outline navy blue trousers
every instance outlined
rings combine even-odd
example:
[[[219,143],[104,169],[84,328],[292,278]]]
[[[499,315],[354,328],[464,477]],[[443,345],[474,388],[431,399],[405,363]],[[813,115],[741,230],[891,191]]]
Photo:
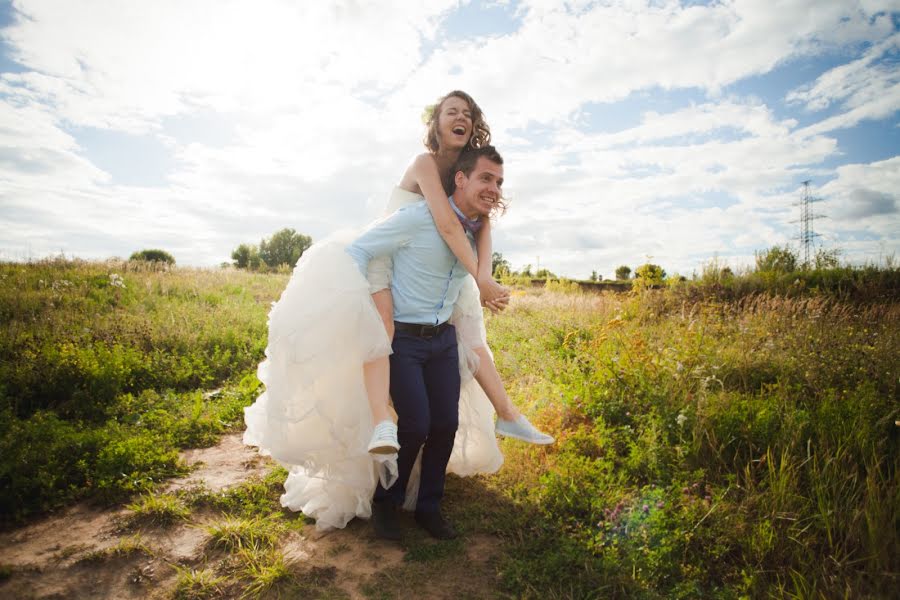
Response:
[[[458,408],[460,389],[457,340],[454,326],[450,326],[439,335],[431,338],[421,338],[399,331],[395,333],[390,360],[390,392],[398,418],[398,441],[400,445],[398,460],[398,480],[386,491],[379,483],[374,496],[374,502],[389,502],[397,506],[402,506],[411,471],[420,449],[422,449],[421,476],[416,510],[425,512],[438,511],[443,494],[446,470],[458,426]]]

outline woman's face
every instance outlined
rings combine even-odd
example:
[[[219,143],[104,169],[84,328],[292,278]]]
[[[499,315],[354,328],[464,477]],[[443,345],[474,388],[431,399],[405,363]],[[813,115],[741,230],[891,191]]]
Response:
[[[471,109],[467,101],[457,96],[451,96],[442,103],[438,120],[437,135],[440,148],[444,150],[455,150],[464,148],[468,142],[473,130]]]

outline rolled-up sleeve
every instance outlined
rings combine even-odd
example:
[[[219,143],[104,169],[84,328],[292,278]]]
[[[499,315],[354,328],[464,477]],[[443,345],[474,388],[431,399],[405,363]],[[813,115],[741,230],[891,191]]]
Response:
[[[414,233],[423,223],[422,213],[413,206],[401,208],[382,220],[377,221],[348,246],[346,251],[356,263],[363,276],[367,276],[369,262],[375,257],[380,256],[392,255],[397,249],[409,243]]]

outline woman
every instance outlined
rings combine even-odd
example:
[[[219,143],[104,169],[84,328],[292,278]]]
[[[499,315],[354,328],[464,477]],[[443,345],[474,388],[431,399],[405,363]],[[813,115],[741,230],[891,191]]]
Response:
[[[245,413],[247,429],[243,440],[291,467],[281,504],[315,518],[319,528],[342,527],[355,516],[370,517],[372,493],[379,475],[387,488],[395,472],[396,431],[388,406],[388,360],[393,324],[389,283],[390,265],[369,265],[370,282],[363,278],[344,249],[354,234],[345,232],[314,245],[302,256],[283,294],[270,313],[267,359],[260,364],[259,377],[267,389]],[[480,269],[462,227],[452,212],[442,182],[449,181],[453,164],[466,146],[488,143],[490,133],[477,105],[466,93],[455,91],[440,100],[430,115],[426,145],[430,151],[414,159],[391,198],[389,211],[424,195],[440,232],[466,269],[478,278],[487,305],[497,310],[506,304],[506,291],[490,279],[490,230],[478,236],[479,255],[487,257]],[[553,439],[534,430],[508,399],[485,342],[482,310],[474,280],[469,279],[452,316],[459,332],[461,369],[460,424],[448,470],[463,475],[496,471],[503,462],[495,441],[491,400],[498,411],[497,432],[546,444]]]

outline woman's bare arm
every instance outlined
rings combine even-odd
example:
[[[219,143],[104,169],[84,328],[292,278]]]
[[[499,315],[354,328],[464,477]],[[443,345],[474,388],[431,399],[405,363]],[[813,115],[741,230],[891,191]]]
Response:
[[[484,219],[482,227],[476,234],[476,243],[477,255],[480,259],[478,262],[478,273],[476,276],[476,281],[492,278],[492,260],[487,259],[492,256],[492,245],[491,226],[490,219]]]
[[[493,284],[501,288],[503,293],[490,299],[485,297],[485,293],[481,292],[483,304],[495,313],[504,310],[509,300],[509,291],[494,280],[492,270],[493,262],[491,224],[490,219],[485,218],[481,228],[476,234],[476,242],[477,256],[481,258],[478,262],[478,274],[475,278],[480,290],[483,287],[487,288]]]

